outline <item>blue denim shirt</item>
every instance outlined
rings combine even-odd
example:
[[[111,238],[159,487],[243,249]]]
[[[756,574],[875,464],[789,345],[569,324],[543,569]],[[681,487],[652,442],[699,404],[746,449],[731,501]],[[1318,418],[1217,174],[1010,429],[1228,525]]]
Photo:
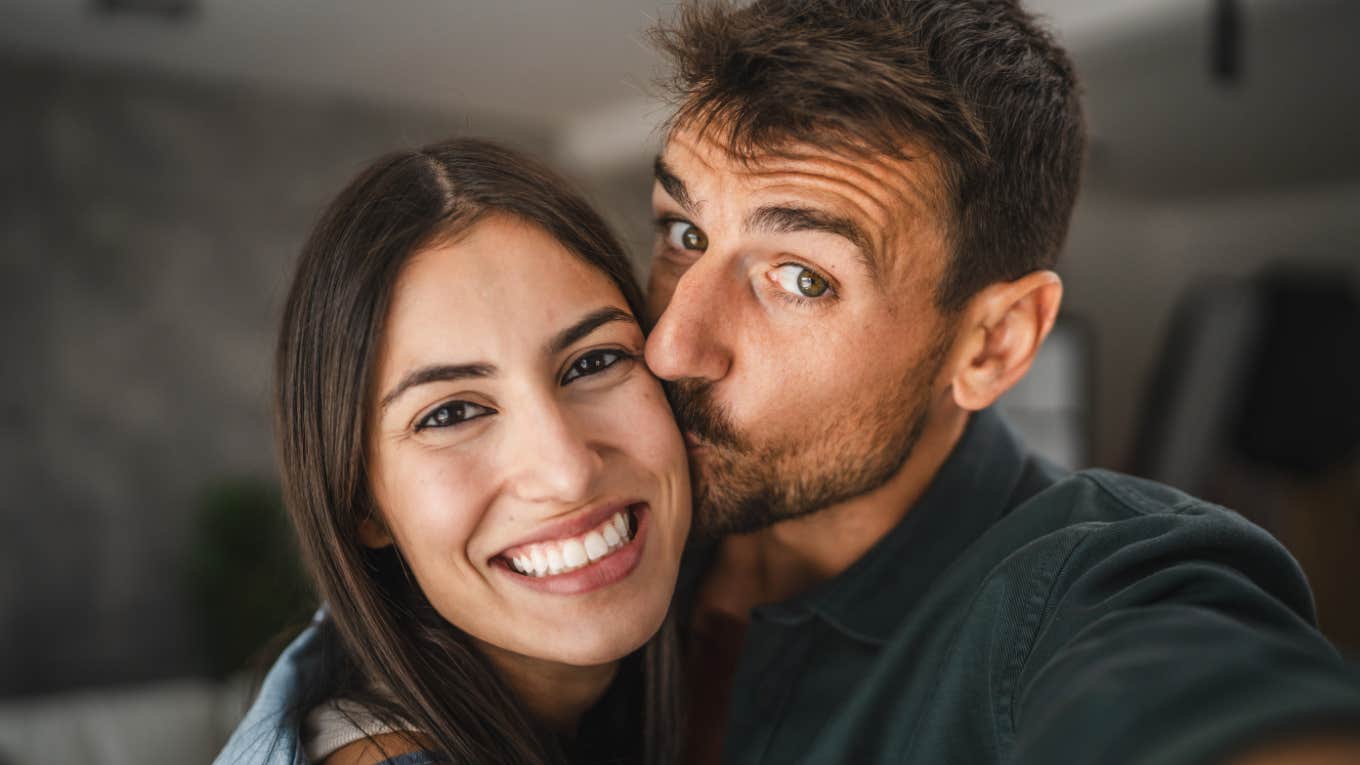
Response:
[[[257,697],[215,761],[213,765],[302,765],[308,761],[303,749],[296,720],[290,720],[287,713],[299,690],[308,679],[319,674],[320,651],[317,625],[325,616],[325,610],[317,610],[312,623],[285,649],[268,672]]]
[[[318,637],[318,625],[326,616],[324,608],[317,611],[311,624],[289,644],[269,670],[256,698],[213,765],[304,765],[309,762],[304,749],[296,720],[288,715],[300,688],[319,675],[321,658]],[[429,752],[412,752],[388,759],[381,765],[432,765],[437,762]]]

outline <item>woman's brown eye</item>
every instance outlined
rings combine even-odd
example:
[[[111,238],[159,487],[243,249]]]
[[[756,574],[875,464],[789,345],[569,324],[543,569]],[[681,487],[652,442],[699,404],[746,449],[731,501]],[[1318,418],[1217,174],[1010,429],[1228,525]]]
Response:
[[[679,249],[702,251],[706,250],[708,244],[706,236],[703,231],[687,221],[676,220],[666,223],[666,238],[671,245]]]
[[[830,289],[830,283],[824,276],[806,267],[794,264],[788,264],[777,267],[771,274],[771,279],[788,293],[807,298],[818,298],[826,294]]]
[[[415,427],[417,431],[433,428],[444,428],[494,413],[488,408],[464,401],[453,401],[440,406],[420,420]]]
[[[627,355],[617,350],[601,350],[588,353],[577,360],[568,368],[561,381],[562,384],[567,384],[578,378],[596,374],[609,368]]]

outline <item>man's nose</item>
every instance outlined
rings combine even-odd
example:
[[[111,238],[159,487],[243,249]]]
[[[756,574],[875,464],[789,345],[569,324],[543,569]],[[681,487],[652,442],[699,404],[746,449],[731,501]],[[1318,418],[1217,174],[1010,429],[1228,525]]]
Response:
[[[736,296],[726,294],[731,288],[726,265],[709,254],[701,258],[678,279],[669,301],[653,328],[646,342],[645,358],[654,375],[669,380],[696,378],[713,381],[725,377],[731,366],[732,357],[728,339],[728,331],[734,321],[730,313],[737,308]]]
[[[515,425],[515,435],[505,457],[512,466],[511,491],[524,501],[571,503],[585,501],[594,495],[604,465],[599,445],[593,442],[586,423],[577,422],[566,409],[554,402],[523,413]]]

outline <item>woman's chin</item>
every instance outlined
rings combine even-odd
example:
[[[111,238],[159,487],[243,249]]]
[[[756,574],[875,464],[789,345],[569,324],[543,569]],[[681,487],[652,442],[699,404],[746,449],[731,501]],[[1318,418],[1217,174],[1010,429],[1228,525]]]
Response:
[[[642,647],[660,628],[666,609],[662,607],[648,611],[644,616],[636,611],[618,611],[617,624],[609,624],[607,619],[588,629],[578,626],[574,629],[562,628],[556,635],[550,646],[544,646],[543,658],[567,665],[583,667],[597,666],[619,661]]]

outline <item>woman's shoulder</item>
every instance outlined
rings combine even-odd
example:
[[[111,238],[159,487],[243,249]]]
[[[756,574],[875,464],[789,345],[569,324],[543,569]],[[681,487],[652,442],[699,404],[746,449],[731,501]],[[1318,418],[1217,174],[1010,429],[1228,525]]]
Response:
[[[431,751],[423,748],[408,735],[398,732],[393,732],[360,739],[347,744],[323,759],[313,761],[323,765],[437,765],[443,762]]]
[[[362,703],[348,699],[331,699],[309,710],[303,725],[303,745],[309,761],[331,765],[368,765],[384,762],[395,754],[415,753],[424,750],[417,738],[416,728],[402,720],[378,715]],[[403,761],[391,765],[418,765],[419,760]]]

